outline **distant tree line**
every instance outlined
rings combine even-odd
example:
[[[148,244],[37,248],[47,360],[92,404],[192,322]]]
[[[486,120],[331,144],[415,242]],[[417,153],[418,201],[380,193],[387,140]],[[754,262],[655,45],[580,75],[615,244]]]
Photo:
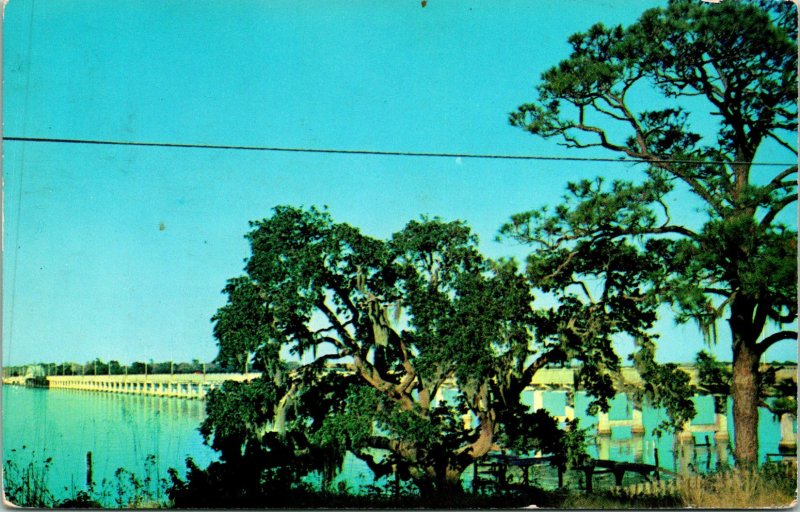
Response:
[[[195,359],[189,362],[162,361],[158,362],[150,361],[137,361],[125,366],[116,360],[104,361],[98,357],[85,363],[67,362],[44,362],[32,363],[43,368],[46,375],[88,375],[161,374],[221,373],[232,372],[236,370],[215,361],[205,363]],[[4,366],[2,372],[4,377],[23,376],[30,364],[24,365]]]

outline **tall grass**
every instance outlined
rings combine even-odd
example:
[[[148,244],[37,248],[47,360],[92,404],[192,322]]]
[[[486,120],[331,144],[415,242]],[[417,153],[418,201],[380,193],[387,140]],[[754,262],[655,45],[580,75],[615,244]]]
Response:
[[[788,507],[795,503],[797,496],[797,463],[781,463],[779,464],[766,464],[759,469],[745,470],[740,469],[722,472],[701,478],[680,480],[678,484],[679,494],[685,506],[697,508],[722,508],[726,509],[741,508]]]
[[[619,487],[591,494],[572,493],[567,496],[559,507],[573,509],[621,509],[644,508],[692,508],[715,509],[764,508],[791,507],[797,500],[797,466],[795,462],[789,463],[769,463],[757,469],[730,469],[709,475],[687,477],[665,482],[632,485],[627,487]]]
[[[158,476],[156,456],[151,455],[146,456],[143,478],[123,468],[116,469],[113,480],[103,479],[98,486],[92,482],[85,490],[63,488],[69,497],[57,499],[49,489],[48,475],[52,461],[51,457],[46,458],[43,462],[37,459],[31,451],[31,461],[21,465],[8,458],[3,464],[3,488],[5,500],[16,506],[30,508],[93,508],[106,507],[140,509],[145,508],[169,508],[171,503],[167,496],[168,481]]]
[[[50,508],[56,504],[56,500],[48,488],[48,474],[53,458],[47,457],[43,463],[33,460],[24,465],[19,465],[9,458],[3,462],[3,483],[4,499],[15,505],[36,508]],[[32,456],[36,453],[32,452]]]

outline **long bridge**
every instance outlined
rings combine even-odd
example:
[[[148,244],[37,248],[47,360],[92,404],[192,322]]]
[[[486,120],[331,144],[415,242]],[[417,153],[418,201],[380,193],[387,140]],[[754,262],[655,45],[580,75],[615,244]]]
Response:
[[[98,375],[46,376],[47,387],[54,389],[70,389],[90,391],[172,397],[195,399],[205,399],[210,390],[218,388],[226,381],[248,381],[260,377],[260,373],[215,373],[211,374],[154,374],[114,375]],[[3,377],[3,384],[18,385],[25,385],[26,376]]]
[[[171,374],[101,375],[46,376],[47,387],[55,389],[71,389],[100,392],[119,393],[195,399],[205,399],[210,391],[219,387],[226,381],[247,381],[261,377],[260,371],[251,373]],[[575,370],[570,368],[543,368],[536,373],[526,391],[532,392],[533,410],[543,408],[544,391],[575,391]],[[641,404],[632,404],[630,418],[611,420],[608,413],[599,412],[597,416],[597,434],[601,437],[610,437],[613,427],[630,427],[631,435],[644,435],[644,429]],[[682,441],[691,441],[695,434],[711,434],[716,442],[728,443],[729,437],[726,411],[715,411],[714,423],[702,424],[687,422],[679,436]],[[781,418],[781,449],[796,450],[796,433],[793,416],[786,414]],[[622,367],[621,372],[622,385],[637,388],[643,384],[643,379],[633,367]],[[776,379],[797,379],[797,365],[788,365],[777,370]],[[563,414],[555,415],[560,421],[575,419],[574,401],[568,399]],[[13,377],[3,377],[2,384],[25,385],[26,376]],[[689,374],[692,385],[698,384],[697,370],[691,366],[682,366],[682,370]],[[446,383],[445,387],[452,387],[455,383]],[[465,417],[465,425],[471,418]]]

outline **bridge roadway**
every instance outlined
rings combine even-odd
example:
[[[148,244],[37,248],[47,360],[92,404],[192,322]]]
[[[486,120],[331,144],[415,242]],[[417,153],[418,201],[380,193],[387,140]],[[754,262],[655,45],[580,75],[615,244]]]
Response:
[[[62,376],[52,375],[46,377],[51,388],[73,389],[120,393],[126,393],[203,399],[209,390],[220,386],[225,380],[246,381],[260,377],[260,371],[246,374],[235,373],[205,374],[158,374]],[[575,371],[570,368],[543,368],[535,374],[530,384],[533,390],[568,390],[575,388]],[[643,382],[638,372],[633,367],[623,367],[621,371],[623,383],[638,388]],[[777,371],[777,379],[790,378],[797,379],[797,366],[787,366]],[[698,385],[696,368],[682,365],[681,369],[690,375],[691,384]],[[4,377],[2,381],[6,384],[24,385],[25,377]],[[444,387],[453,387],[454,382],[446,382]],[[353,370],[346,365],[345,371]]]
[[[247,381],[260,377],[261,373],[254,372],[246,374],[231,373],[219,374],[167,374],[47,376],[49,387],[56,389],[70,389],[116,393],[123,393],[195,399],[204,399],[210,390],[220,387],[224,381]],[[537,372],[528,388],[533,394],[533,410],[543,408],[543,394],[545,390],[566,390],[575,389],[574,370],[569,368],[544,368]],[[644,435],[644,429],[641,405],[632,404],[630,418],[611,420],[608,413],[598,412],[597,435],[610,438],[612,427],[630,427],[632,435]],[[695,434],[712,434],[716,442],[727,443],[729,437],[727,421],[727,415],[720,411],[715,413],[714,422],[709,424],[693,424],[692,420],[685,424],[679,436],[683,442],[692,440]],[[781,416],[781,448],[796,451],[796,429],[793,418],[788,413]],[[632,367],[623,367],[622,372],[622,382],[635,388],[643,383],[641,376]],[[797,366],[787,366],[777,371],[777,379],[797,379]],[[563,414],[555,416],[561,421],[575,418],[574,403],[568,401]],[[25,385],[25,377],[3,377],[2,384]],[[692,384],[697,384],[697,372],[693,367],[685,366],[680,368],[690,374]],[[467,414],[464,419],[466,428],[472,420]],[[353,371],[345,367],[338,371]],[[453,387],[452,382],[442,387]]]
[[[49,388],[58,389],[70,389],[116,393],[121,393],[199,399],[204,399],[210,390],[220,387],[224,381],[247,381],[259,377],[261,373],[251,373],[247,374],[231,373],[218,374],[167,374],[105,375],[46,376]],[[3,379],[3,384],[24,385],[25,377],[8,377]]]

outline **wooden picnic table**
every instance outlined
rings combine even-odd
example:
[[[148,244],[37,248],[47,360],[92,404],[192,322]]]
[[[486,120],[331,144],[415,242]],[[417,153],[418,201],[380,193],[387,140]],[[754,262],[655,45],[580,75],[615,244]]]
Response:
[[[651,464],[622,462],[602,459],[593,459],[587,464],[577,469],[582,470],[586,477],[586,491],[591,493],[593,489],[592,480],[594,475],[601,474],[613,474],[615,479],[615,485],[621,486],[626,472],[630,472],[640,474],[649,482],[650,476],[654,476],[655,480],[660,480],[660,473],[665,473],[675,476],[675,473]]]
[[[499,453],[490,453],[485,461],[477,462],[474,467],[473,488],[488,482],[479,475],[489,473],[494,478],[492,483],[501,488],[507,488],[511,487],[508,481],[508,470],[513,467],[517,467],[522,470],[523,478],[522,486],[530,487],[530,468],[537,465],[548,464],[557,468],[558,472],[558,486],[563,487],[563,478],[564,466],[562,458],[557,456],[543,456],[537,457],[521,456]]]
[[[537,465],[548,464],[558,469],[558,488],[563,487],[563,478],[565,467],[563,458],[558,456],[542,456],[538,457],[522,456],[500,453],[491,453],[486,459],[475,464],[473,479],[473,490],[481,486],[490,483],[502,489],[508,489],[515,486],[508,481],[508,472],[510,468],[517,467],[522,470],[523,481],[521,485],[527,487],[531,486],[530,468]],[[588,463],[574,469],[584,472],[587,492],[593,492],[593,476],[603,474],[613,474],[616,486],[622,486],[625,473],[635,473],[641,475],[650,483],[652,476],[656,480],[660,480],[660,473],[676,476],[675,473],[651,464],[624,462],[602,459],[591,459]],[[487,475],[491,478],[485,478],[481,475]]]

